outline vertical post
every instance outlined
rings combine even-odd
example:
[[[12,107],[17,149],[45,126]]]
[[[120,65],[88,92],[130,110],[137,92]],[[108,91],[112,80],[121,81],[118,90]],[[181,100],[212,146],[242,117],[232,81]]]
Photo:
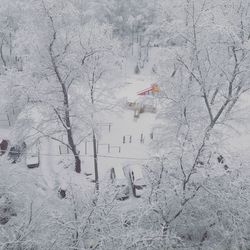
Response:
[[[119,145],[119,154],[121,151],[121,147]]]
[[[129,178],[131,187],[132,195],[135,197],[137,197],[136,193],[136,189],[134,183],[134,175],[133,171],[130,171],[129,174]]]
[[[132,25],[132,47],[131,45],[132,53],[132,57],[134,54],[134,25]]]
[[[114,168],[111,168],[110,179],[111,177],[111,182],[114,183],[116,177],[115,170]]]
[[[108,144],[108,153],[110,153],[110,144]]]
[[[153,136],[153,132],[151,132],[150,135],[151,140],[153,140],[154,134]]]
[[[123,144],[125,144],[125,136],[123,136]]]
[[[87,155],[87,141],[85,141],[85,155]]]
[[[149,60],[149,52],[150,38],[147,44],[146,51],[146,59],[148,63]]]
[[[143,134],[141,134],[140,141],[140,143],[143,143]]]
[[[142,38],[140,34],[139,36],[139,64],[141,69],[142,67],[141,63],[142,55]]]
[[[13,61],[11,60],[12,54],[12,35],[10,32],[9,37],[10,41],[9,39],[9,46],[10,44],[9,48],[10,52],[9,50],[10,56],[10,60]]]
[[[132,143],[132,136],[130,135],[129,139],[129,143]]]
[[[111,131],[111,123],[109,123],[109,134]]]
[[[7,111],[6,114],[9,126],[10,128],[11,124],[10,118]]]
[[[59,150],[60,156],[62,154],[61,150],[61,146],[59,144]]]
[[[94,159],[94,163],[95,179],[95,184],[96,190],[98,193],[99,189],[99,183],[98,168],[97,150],[97,142],[94,130],[93,131],[93,149]]]

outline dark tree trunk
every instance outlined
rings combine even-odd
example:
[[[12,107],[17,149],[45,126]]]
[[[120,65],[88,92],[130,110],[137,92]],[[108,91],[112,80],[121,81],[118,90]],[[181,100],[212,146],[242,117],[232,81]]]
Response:
[[[81,161],[79,155],[76,155],[75,158],[75,170],[77,173],[81,173]]]
[[[67,130],[66,128],[67,133],[68,143],[72,152],[74,156],[75,162],[75,171],[78,173],[82,172],[81,171],[81,161],[79,155],[79,151],[78,151],[74,142],[72,130],[71,125],[70,116],[67,106],[68,108],[68,97],[67,95],[63,97],[66,101],[67,105],[65,105],[66,107],[65,116],[66,124]]]
[[[75,145],[72,129],[72,126],[70,118],[70,107],[68,95],[68,90],[66,84],[61,76],[58,66],[56,62],[56,57],[54,56],[53,49],[53,45],[56,39],[56,32],[54,32],[52,42],[50,43],[49,50],[51,60],[55,74],[57,79],[60,84],[63,95],[64,113],[64,117],[61,117],[60,113],[55,109],[55,111],[60,121],[66,130],[68,142],[70,149],[72,152],[74,156],[75,162],[75,171],[78,173],[82,172],[81,171],[81,161],[79,156],[79,152],[76,147],[76,143]]]
[[[97,192],[99,189],[99,182],[98,167],[97,151],[97,143],[95,133],[93,130],[93,147],[94,159],[94,163],[95,179],[95,185]]]
[[[93,146],[94,162],[95,179],[95,185],[96,191],[99,191],[99,181],[98,166],[97,149],[97,144],[95,132],[94,127],[92,131],[93,133]],[[90,85],[91,94],[91,102],[93,106],[95,102],[94,97],[94,89],[95,79],[95,75],[93,72],[91,86]],[[94,114],[91,115],[92,119],[94,118]]]

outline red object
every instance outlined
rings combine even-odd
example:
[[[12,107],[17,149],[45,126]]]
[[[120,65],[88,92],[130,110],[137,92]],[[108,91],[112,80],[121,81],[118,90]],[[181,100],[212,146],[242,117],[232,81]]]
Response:
[[[137,95],[143,96],[147,94],[150,94],[150,92],[153,93],[159,92],[159,88],[157,84],[152,84],[150,87],[138,92],[137,91]]]
[[[142,96],[148,94],[149,94],[149,91],[150,93],[153,89],[153,86],[150,87],[145,89],[141,91],[137,92],[137,95],[141,95]]]

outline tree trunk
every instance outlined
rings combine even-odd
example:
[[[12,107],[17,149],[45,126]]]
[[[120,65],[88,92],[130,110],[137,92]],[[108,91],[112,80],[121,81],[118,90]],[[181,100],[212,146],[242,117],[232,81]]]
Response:
[[[75,155],[75,171],[78,173],[82,172],[81,171],[81,161],[79,155]]]
[[[81,171],[81,161],[79,155],[79,151],[77,151],[76,146],[74,142],[73,135],[71,127],[71,123],[69,115],[69,112],[66,108],[65,115],[67,130],[67,132],[68,142],[72,152],[74,154],[75,164],[75,171],[78,173],[82,172]]]
[[[93,147],[94,159],[94,163],[95,179],[95,183],[96,191],[99,191],[99,182],[98,167],[97,151],[97,143],[95,133],[93,129]]]
[[[75,162],[75,171],[78,173],[82,172],[81,171],[81,161],[79,156],[79,152],[76,147],[73,136],[71,120],[70,119],[70,107],[68,93],[66,85],[62,77],[61,76],[58,66],[56,62],[56,59],[53,52],[53,45],[56,39],[56,32],[54,32],[52,42],[50,43],[49,50],[51,60],[53,67],[53,69],[56,75],[57,79],[60,84],[62,90],[63,96],[64,113],[64,117],[60,117],[62,116],[55,110],[58,117],[65,129],[67,134],[68,142],[69,145],[72,152],[74,156]]]
[[[97,149],[97,144],[95,132],[93,127],[92,131],[93,133],[93,146],[94,162],[95,179],[95,185],[96,191],[99,191],[99,183],[98,166]],[[94,72],[92,76],[91,89],[91,102],[93,106],[95,102],[94,97],[94,91],[95,77]],[[92,120],[94,120],[94,115],[93,113],[91,114]]]

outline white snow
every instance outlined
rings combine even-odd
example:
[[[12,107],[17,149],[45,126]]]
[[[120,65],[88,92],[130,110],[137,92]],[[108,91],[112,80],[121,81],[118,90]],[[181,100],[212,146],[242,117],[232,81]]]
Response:
[[[40,163],[39,162],[39,157],[34,155],[33,156],[27,157],[26,162],[27,165],[32,165]]]
[[[106,179],[111,168],[115,168],[116,177],[121,180],[125,178],[123,168],[125,164],[134,172],[136,181],[141,185],[145,184],[142,168],[147,162],[150,156],[149,146],[151,142],[150,134],[156,123],[156,114],[147,112],[139,114],[139,118],[134,119],[134,111],[124,107],[120,113],[114,112],[105,117],[104,123],[111,124],[111,130],[106,126],[100,127],[100,137],[98,137],[98,167],[100,180]],[[94,166],[92,138],[91,137],[79,145],[79,149],[81,153],[80,157],[82,162],[82,174],[74,174],[74,160],[71,153],[65,155],[66,151],[63,156],[59,154],[59,143],[47,138],[41,139],[40,162],[40,169],[45,181],[50,189],[56,189],[59,187],[66,189],[70,183],[77,183],[85,187],[88,185],[93,186],[94,176]],[[124,85],[117,92],[118,99],[124,99],[141,103],[152,103],[156,106],[156,99],[151,96],[138,96],[137,92],[149,87],[158,81],[150,74],[141,72],[139,75],[129,74],[129,77],[123,77]],[[226,143],[237,152],[243,154],[242,152],[249,152],[250,148],[250,126],[246,122],[247,126],[239,128],[240,132],[234,135],[230,135]],[[248,96],[244,96],[242,103],[242,107],[249,109],[250,105]],[[0,138],[5,138],[9,131],[5,129],[0,129]],[[28,164],[33,164],[38,159],[30,157],[27,161]]]
[[[40,141],[41,145],[40,152],[40,167],[44,178],[49,188],[54,189],[56,185],[56,180],[55,182],[56,175],[53,169],[57,164],[56,159],[55,153],[56,149],[56,145],[53,141],[48,139],[49,138],[45,138]]]

